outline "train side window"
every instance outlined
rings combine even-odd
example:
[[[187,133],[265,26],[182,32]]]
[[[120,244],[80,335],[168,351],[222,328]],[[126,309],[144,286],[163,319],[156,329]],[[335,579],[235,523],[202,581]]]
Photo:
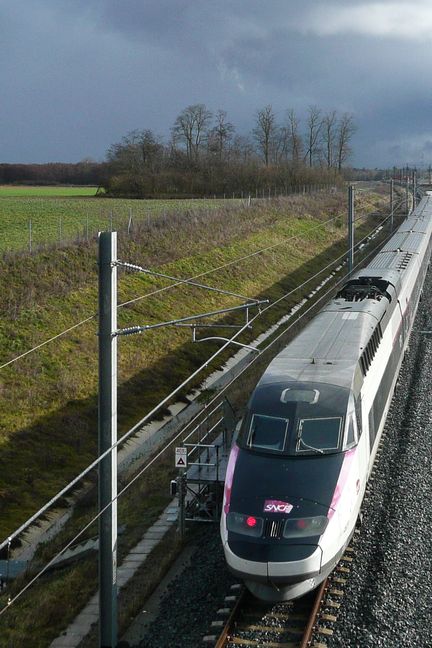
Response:
[[[380,341],[382,338],[382,331],[381,324],[379,323],[377,328],[379,339]]]
[[[369,368],[371,364],[372,359],[371,356],[369,348],[369,346],[367,346],[365,350],[366,360],[367,364],[367,368]]]

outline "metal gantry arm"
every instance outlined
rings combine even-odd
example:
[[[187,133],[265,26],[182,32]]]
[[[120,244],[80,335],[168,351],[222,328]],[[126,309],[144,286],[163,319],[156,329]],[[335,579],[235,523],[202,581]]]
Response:
[[[114,265],[127,269],[174,281],[178,285],[184,284],[189,285],[210,291],[246,300],[246,303],[236,306],[188,316],[154,324],[147,324],[139,326],[134,326],[116,330],[114,336],[125,336],[139,334],[149,330],[170,326],[181,327],[189,327],[192,331],[192,342],[198,342],[215,340],[220,341],[229,342],[229,338],[217,337],[210,337],[199,339],[196,338],[196,330],[199,328],[229,328],[240,329],[246,327],[250,328],[249,323],[249,309],[253,307],[257,307],[259,311],[262,304],[268,304],[270,300],[261,300],[249,297],[236,293],[197,282],[192,279],[184,279],[148,269],[138,265],[117,260]],[[197,320],[205,319],[210,317],[241,310],[245,311],[246,321],[242,326],[238,325],[218,323],[210,323],[204,324]],[[232,343],[251,350],[258,351],[255,347],[237,342]],[[187,322],[194,322],[188,325]]]
[[[258,301],[251,302],[237,306],[217,310],[188,316],[154,324],[150,324],[146,325],[129,327],[121,329],[117,329],[114,334],[117,336],[124,336],[138,334],[148,330],[169,326],[181,326],[186,322],[203,319],[217,315],[241,310],[246,311],[246,320],[245,324],[248,325],[249,321],[249,309],[252,307],[258,307],[262,304],[267,304],[269,300],[256,300]],[[208,328],[225,327],[230,326],[228,327],[242,328],[242,326],[218,324],[218,323],[203,325]],[[190,326],[193,330],[201,326],[200,322],[196,322]]]

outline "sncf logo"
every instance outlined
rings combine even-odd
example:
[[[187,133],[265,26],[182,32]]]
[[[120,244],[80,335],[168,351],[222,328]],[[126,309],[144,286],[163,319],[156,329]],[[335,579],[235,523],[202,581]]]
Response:
[[[269,513],[286,513],[286,514],[290,513],[293,508],[293,505],[289,503],[277,500],[265,500],[264,507],[264,512]]]

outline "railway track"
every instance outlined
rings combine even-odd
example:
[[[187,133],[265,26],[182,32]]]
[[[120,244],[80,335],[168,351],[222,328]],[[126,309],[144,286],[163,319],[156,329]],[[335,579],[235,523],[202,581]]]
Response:
[[[354,541],[348,548],[332,574],[317,589],[305,596],[293,601],[273,604],[260,601],[252,596],[245,588],[238,585],[233,586],[233,591],[238,593],[225,597],[225,607],[218,611],[218,615],[228,615],[225,621],[214,621],[213,628],[222,627],[219,637],[207,636],[203,641],[217,648],[326,648],[336,622],[355,552]]]

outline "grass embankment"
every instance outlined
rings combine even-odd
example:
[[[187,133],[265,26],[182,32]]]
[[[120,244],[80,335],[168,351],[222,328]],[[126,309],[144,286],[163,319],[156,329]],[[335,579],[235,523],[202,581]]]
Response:
[[[154,220],[164,215],[169,215],[193,209],[218,209],[223,201],[198,199],[192,200],[143,200],[109,199],[103,197],[94,197],[95,190],[90,194],[74,193],[72,187],[68,193],[56,193],[57,188],[53,188],[52,194],[47,192],[48,188],[22,188],[16,187],[9,189],[0,187],[0,252],[24,250],[30,250],[30,220],[32,250],[55,243],[63,244],[77,240],[86,241],[90,239],[100,230],[116,230],[128,228],[129,218],[132,218],[132,229],[141,223]],[[239,200],[227,200],[226,204],[239,205]]]
[[[51,345],[0,372],[0,406],[2,414],[0,438],[0,484],[1,538],[11,531],[96,454],[96,396],[97,362],[95,325],[94,320]],[[121,238],[119,257],[181,276],[197,274],[273,244],[281,244],[266,252],[207,276],[202,281],[248,295],[264,294],[273,301],[325,265],[335,253],[335,242],[345,240],[345,195],[321,195],[312,198],[298,197],[234,213],[223,209],[202,217],[183,215],[176,223],[135,233],[137,238]],[[0,337],[3,362],[96,311],[96,247],[90,244],[29,257],[4,260],[0,280],[3,302]],[[181,329],[163,330],[121,340],[119,347],[120,388],[119,393],[120,430],[124,431],[175,386],[216,348],[211,343],[191,345],[188,333]],[[64,572],[66,580],[71,578],[75,586],[63,592],[65,613],[59,619],[51,609],[58,595],[53,576],[45,578],[2,618],[0,626],[16,645],[31,633],[33,638],[41,636],[41,647],[72,619],[85,598],[77,594],[76,569],[87,582],[86,572],[95,588],[94,572],[83,565]],[[152,322],[238,303],[235,299],[182,287],[137,302],[132,308],[120,309],[120,326]],[[119,520],[135,530],[128,539],[120,540],[120,555],[156,516],[167,500],[164,482],[171,466],[172,457],[153,475],[139,482],[133,494],[119,501]],[[123,275],[119,285],[120,301],[149,292],[165,283],[140,275]],[[373,210],[384,200],[380,197],[362,195],[362,209]],[[272,322],[289,308],[299,294],[270,312]],[[339,216],[334,225],[317,228],[317,223],[332,216]],[[42,611],[29,615],[30,606],[35,610],[36,600]],[[13,621],[27,619],[19,631]],[[84,509],[80,523],[89,518],[90,512]],[[294,234],[300,238],[287,244],[287,239]],[[66,536],[57,539],[60,547]]]

